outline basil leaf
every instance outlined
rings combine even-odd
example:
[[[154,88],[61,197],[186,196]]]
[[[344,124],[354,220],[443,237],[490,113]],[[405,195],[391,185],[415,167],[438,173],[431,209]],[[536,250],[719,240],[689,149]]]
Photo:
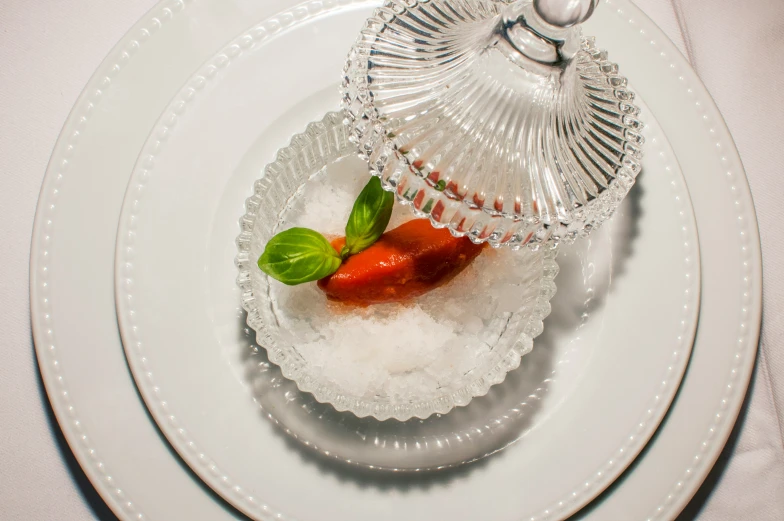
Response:
[[[359,195],[354,204],[345,229],[346,233],[346,239],[347,255],[359,253],[371,245],[383,234],[390,220],[394,203],[394,194],[383,190],[379,177],[372,177]]]
[[[267,244],[263,253],[258,260],[258,266],[266,274],[287,285],[295,285],[320,279],[334,273],[342,263],[341,258],[324,236],[312,230],[305,228],[291,228],[275,235]]]

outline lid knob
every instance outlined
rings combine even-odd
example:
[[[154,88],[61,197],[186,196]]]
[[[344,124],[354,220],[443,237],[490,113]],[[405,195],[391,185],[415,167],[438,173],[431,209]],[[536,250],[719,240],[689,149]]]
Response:
[[[536,12],[544,21],[553,26],[561,28],[565,28],[580,24],[587,20],[592,14],[599,0],[534,0],[533,5]]]

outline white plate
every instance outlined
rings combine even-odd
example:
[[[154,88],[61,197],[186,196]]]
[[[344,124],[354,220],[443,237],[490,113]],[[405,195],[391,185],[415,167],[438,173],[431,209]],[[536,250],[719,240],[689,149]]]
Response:
[[[233,513],[222,509],[170,455],[147,418],[123,363],[112,306],[113,233],[128,173],[155,118],[197,65],[243,28],[274,13],[289,1],[272,2],[196,2],[181,10],[175,2],[165,2],[145,16],[101,65],[76,105],[57,144],[41,192],[31,255],[31,303],[35,339],[45,385],[69,443],[97,489],[122,520],[137,519],[141,512],[145,519],[231,519]],[[760,315],[760,256],[756,223],[745,177],[730,137],[712,101],[683,58],[655,25],[630,3],[621,1],[602,5],[593,24],[624,22],[602,40],[641,92],[669,136],[690,187],[703,243],[703,299],[701,322],[689,373],[663,427],[629,475],[584,516],[585,520],[673,518],[693,494],[719,454],[742,401],[754,359]],[[167,72],[155,82],[147,81],[150,69]]]
[[[558,280],[560,298],[551,303],[559,320],[547,320],[544,327],[554,329],[533,360],[525,358],[512,386],[502,386],[486,399],[473,401],[458,413],[407,424],[355,420],[351,414],[311,415],[318,424],[293,432],[321,450],[364,466],[411,467],[410,461],[421,460],[421,468],[444,466],[482,456],[515,439],[521,440],[484,466],[463,469],[460,479],[434,478],[442,486],[430,488],[427,479],[405,491],[383,486],[386,478],[324,465],[318,473],[307,453],[287,449],[287,439],[262,415],[253,399],[269,403],[249,356],[235,266],[237,222],[253,183],[281,145],[339,103],[337,80],[348,49],[368,10],[341,8],[295,23],[271,37],[267,20],[235,37],[188,80],[150,133],[129,183],[118,230],[115,289],[119,324],[132,373],[153,417],[179,454],[210,487],[254,519],[342,520],[519,519],[554,520],[569,516],[611,483],[642,449],[663,416],[685,370],[698,316],[699,266],[696,230],[685,183],[664,136],[650,113],[645,119],[648,157],[626,211],[576,253],[580,262],[565,266]],[[307,400],[290,388],[282,406],[297,409]],[[286,410],[263,408],[288,428]],[[306,503],[299,500],[302,489],[312,491]],[[332,436],[316,436],[315,431],[328,431]],[[450,450],[430,449],[445,443]]]

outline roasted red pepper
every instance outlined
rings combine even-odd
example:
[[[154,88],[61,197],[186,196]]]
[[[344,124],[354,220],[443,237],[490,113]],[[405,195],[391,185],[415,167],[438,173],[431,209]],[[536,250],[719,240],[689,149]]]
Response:
[[[486,245],[473,243],[467,238],[454,238],[447,229],[435,229],[427,219],[415,219],[385,233],[373,244],[363,251],[346,259],[335,273],[318,281],[318,287],[324,291],[329,299],[353,304],[366,305],[377,303],[401,301],[421,295],[450,281],[475,259]],[[334,249],[340,252],[346,242],[344,237],[331,242]]]

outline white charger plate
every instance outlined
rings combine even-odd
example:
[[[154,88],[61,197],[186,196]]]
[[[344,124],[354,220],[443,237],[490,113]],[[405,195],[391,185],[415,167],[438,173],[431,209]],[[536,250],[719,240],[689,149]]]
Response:
[[[98,490],[121,519],[231,518],[167,452],[134,392],[121,356],[111,305],[112,232],[117,219],[119,202],[129,170],[157,114],[194,68],[245,26],[277,11],[288,2],[189,3],[183,11],[179,2],[166,2],[152,11],[125,37],[98,71],[75,107],[54,152],[40,198],[31,257],[31,297],[34,334],[44,380],[57,415],[73,451]],[[748,187],[730,137],[707,93],[672,45],[644,15],[626,1],[602,5],[595,21],[612,24],[619,15],[624,22],[602,40],[642,93],[670,137],[691,189],[703,244],[704,299],[700,327],[690,371],[663,427],[633,471],[587,514],[586,519],[639,518],[670,519],[685,505],[718,456],[740,406],[754,359],[760,313],[759,241]],[[166,72],[155,85],[145,81],[150,65]],[[164,483],[169,494],[159,494]],[[147,456],[140,466],[139,453]]]
[[[236,36],[186,82],[150,133],[129,183],[118,230],[115,290],[119,322],[127,357],[139,389],[158,425],[184,460],[216,492],[254,519],[343,520],[515,519],[560,520],[582,507],[614,480],[642,449],[668,408],[687,363],[698,316],[699,264],[696,229],[686,186],[666,138],[650,113],[645,115],[648,158],[624,213],[585,244],[569,250],[553,308],[559,320],[545,320],[552,332],[533,358],[525,358],[509,384],[451,414],[408,423],[359,421],[349,413],[329,414],[330,408],[314,408],[307,394],[259,382],[258,358],[249,358],[249,341],[235,278],[236,235],[246,196],[277,148],[339,103],[338,80],[345,55],[369,10],[345,7],[303,18],[278,32],[268,20]],[[312,448],[356,465],[400,469],[445,467],[478,458],[518,441],[484,466],[463,469],[459,480],[448,475],[417,479],[418,486],[389,488],[386,477],[348,471],[322,462],[319,473],[307,453],[287,449],[287,440],[261,413],[256,402],[264,403],[263,412]],[[290,417],[306,406],[311,416],[292,425]],[[299,500],[302,489],[311,491],[307,503]]]

